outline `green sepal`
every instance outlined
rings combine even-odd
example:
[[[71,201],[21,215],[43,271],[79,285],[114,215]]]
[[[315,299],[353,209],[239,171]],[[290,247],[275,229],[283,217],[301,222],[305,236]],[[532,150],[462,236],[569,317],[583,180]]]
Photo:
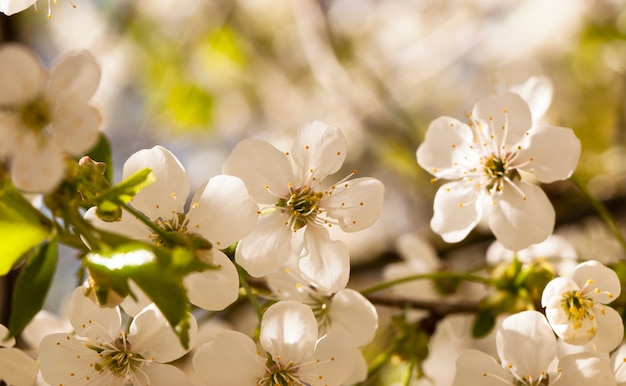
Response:
[[[154,174],[148,167],[135,173],[117,184],[107,191],[95,197],[91,201],[92,203],[98,206],[98,211],[102,213],[116,213],[121,203],[128,203],[140,190],[154,182],[156,178]]]
[[[104,177],[108,180],[110,184],[113,184],[113,166],[111,148],[110,142],[104,133],[100,133],[99,142],[88,152],[87,156],[96,161],[101,162],[108,166],[104,172]]]
[[[54,239],[46,243],[42,244],[31,254],[18,277],[14,290],[12,298],[12,303],[8,328],[13,335],[18,335],[41,309],[56,270],[58,258],[58,242]]]
[[[472,336],[475,338],[481,338],[489,334],[495,326],[496,319],[491,310],[486,309],[478,312],[474,321],[472,328]]]
[[[6,275],[12,268],[12,267],[24,257],[26,253],[42,242],[49,234],[49,230],[45,225],[41,215],[22,194],[15,189],[10,183],[5,183],[0,191],[0,233],[2,236],[2,243],[0,243],[0,276]]]

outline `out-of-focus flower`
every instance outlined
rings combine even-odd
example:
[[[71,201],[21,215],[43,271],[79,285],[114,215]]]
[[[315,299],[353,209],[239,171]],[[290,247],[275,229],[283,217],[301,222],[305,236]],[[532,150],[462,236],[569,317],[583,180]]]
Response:
[[[522,180],[521,171],[532,172],[540,182],[547,183],[570,177],[575,168],[581,151],[580,142],[571,129],[552,126],[533,126],[530,108],[518,94],[509,93],[501,95],[488,97],[477,102],[467,124],[450,117],[441,117],[431,122],[424,141],[417,150],[417,158],[419,165],[439,179],[455,180],[440,186],[434,200],[434,215],[431,221],[431,228],[447,242],[461,242],[483,217],[483,200],[490,201],[487,211],[489,226],[496,237],[507,249],[520,250],[546,239],[553,231],[555,216],[554,210],[548,198],[541,188]],[[559,142],[558,148],[552,145]]]
[[[592,344],[596,350],[603,352],[609,352],[618,346],[622,340],[624,332],[622,319],[618,312],[611,307],[605,306],[619,296],[621,289],[621,285],[617,275],[614,271],[598,262],[592,260],[580,264],[574,268],[568,277],[558,277],[549,282],[544,290],[541,301],[547,318],[557,336],[567,343],[577,345]]]
[[[0,381],[3,381],[10,386],[29,386],[33,384],[37,376],[38,368],[36,361],[20,349],[13,347],[15,344],[15,338],[11,337],[8,338],[9,330],[5,326],[0,324]]]
[[[615,381],[608,361],[596,353],[586,352],[568,355],[560,359],[556,368],[557,340],[545,317],[537,311],[524,311],[505,318],[496,336],[497,349],[500,363],[490,356],[480,351],[471,349],[461,353],[456,361],[457,370],[452,386],[471,385],[485,385],[494,386],[506,384],[522,386],[547,385],[614,385]]]
[[[83,295],[83,289],[79,287],[74,292],[70,301],[70,320],[76,334],[52,334],[45,337],[39,347],[41,370],[44,379],[50,384],[121,385],[129,383],[136,386],[143,385],[188,385],[189,382],[182,371],[173,366],[166,364],[183,356],[188,350],[184,349],[174,331],[155,305],[148,306],[133,319],[127,332],[123,329],[121,314],[118,308],[100,308]],[[190,314],[190,346],[193,346],[197,332],[197,325],[194,317]]]
[[[262,318],[259,341],[261,346],[268,354],[260,354],[253,340],[244,334],[233,331],[219,333],[211,340],[198,348],[193,360],[194,368],[199,377],[209,384],[229,386],[252,385],[264,386],[283,385],[340,386],[352,372],[354,360],[348,336],[343,331],[332,331],[318,339],[318,325],[312,310],[307,306],[294,300],[284,300],[269,307]]]
[[[139,192],[133,199],[131,203],[134,208],[140,211],[165,231],[197,234],[209,241],[213,247],[209,250],[197,250],[197,256],[204,261],[218,266],[219,268],[191,274],[184,279],[190,301],[194,304],[208,310],[221,310],[238,298],[239,284],[237,270],[226,255],[217,249],[225,248],[239,240],[253,227],[257,219],[257,206],[248,194],[242,181],[233,176],[221,175],[213,177],[198,190],[192,199],[189,210],[185,211],[184,206],[190,190],[189,179],[178,159],[168,150],[160,146],[156,146],[150,149],[144,149],[132,155],[124,164],[123,179],[145,168],[151,168],[156,177],[156,181]],[[90,209],[85,216],[97,227],[138,239],[154,242],[158,245],[164,242],[150,229],[131,214],[124,213],[119,222],[105,222],[95,217],[95,209]]]
[[[65,169],[65,155],[81,156],[95,144],[99,137],[98,129],[102,120],[99,110],[88,102],[96,90],[100,79],[100,68],[91,55],[85,51],[75,54],[66,56],[53,66],[49,74],[42,68],[37,58],[27,49],[18,45],[10,44],[0,48],[0,135],[3,139],[0,144],[0,157],[8,157],[10,161],[10,170],[13,182],[19,189],[29,192],[47,193],[54,189],[64,177]]]
[[[626,385],[626,344],[622,343],[611,355],[610,358],[617,384],[617,386],[622,386]]]
[[[346,141],[340,129],[315,121],[300,128],[290,152],[282,152],[267,142],[258,140],[245,140],[239,143],[225,162],[223,168],[225,173],[241,177],[252,197],[262,206],[260,219],[254,230],[239,243],[236,253],[237,262],[253,276],[264,276],[281,268],[292,253],[291,242],[294,232],[304,229],[304,249],[298,263],[300,271],[310,280],[334,292],[345,287],[349,274],[349,261],[347,248],[344,243],[331,240],[325,227],[338,226],[349,232],[358,231],[369,226],[378,218],[382,205],[384,186],[378,179],[364,177],[348,180],[354,173],[334,184],[325,181],[327,176],[338,171],[346,156]]]
[[[9,16],[22,11],[28,8],[34,4],[38,0],[0,0],[0,12],[1,12]]]

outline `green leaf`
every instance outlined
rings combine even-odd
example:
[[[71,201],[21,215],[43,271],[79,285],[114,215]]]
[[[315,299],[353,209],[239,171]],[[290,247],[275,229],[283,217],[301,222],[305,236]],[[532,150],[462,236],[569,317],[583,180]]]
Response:
[[[23,268],[18,278],[13,292],[12,305],[9,322],[9,329],[13,335],[18,335],[26,326],[35,315],[41,310],[56,269],[58,257],[58,247],[56,239],[39,246]]]
[[[472,336],[475,338],[480,338],[486,336],[494,328],[496,320],[494,316],[490,310],[480,310],[476,316],[472,330]]]
[[[112,212],[116,210],[120,203],[128,203],[140,190],[154,182],[156,178],[154,174],[148,167],[135,173],[114,186],[109,190],[98,196],[93,199],[94,201],[101,211],[108,212]]]
[[[27,252],[35,247],[40,243],[48,236],[49,232],[43,225],[38,215],[38,211],[17,191],[10,186],[6,186],[0,193],[0,233],[2,236],[2,241],[0,244],[0,276],[7,274],[11,269],[23,256]]]
[[[113,184],[113,171],[114,171],[112,159],[110,142],[104,133],[101,133],[98,143],[89,151],[88,156],[95,161],[104,163],[108,166],[104,174],[109,183]]]

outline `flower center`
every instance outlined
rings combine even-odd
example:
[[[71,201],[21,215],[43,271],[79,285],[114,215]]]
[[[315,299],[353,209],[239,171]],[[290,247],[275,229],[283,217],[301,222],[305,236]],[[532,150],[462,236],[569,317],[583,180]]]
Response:
[[[574,322],[574,328],[579,328],[583,326],[581,321],[591,316],[589,311],[592,306],[593,308],[593,301],[584,297],[580,291],[570,291],[562,294],[561,305],[569,320]]]
[[[160,217],[154,221],[155,225],[167,232],[172,232],[187,233],[187,227],[188,221],[185,213],[177,213],[174,217],[164,220]],[[156,233],[152,233],[149,237],[157,246],[162,246],[166,244],[162,237]]]
[[[290,217],[287,224],[294,232],[315,220],[320,211],[318,207],[318,203],[324,194],[321,192],[315,192],[307,186],[299,187],[293,187],[291,184],[289,188],[291,194],[289,198],[290,199],[280,198],[276,206],[282,208],[284,213],[287,213]]]
[[[97,371],[101,371],[107,369],[113,374],[120,377],[124,377],[128,376],[134,372],[136,368],[140,366],[145,360],[141,355],[133,353],[131,350],[131,345],[126,339],[126,335],[122,333],[122,336],[117,338],[113,343],[109,342],[105,343],[104,348],[99,354],[103,361],[95,364],[93,368]]]
[[[21,106],[19,113],[21,121],[26,127],[35,133],[41,133],[46,126],[52,121],[52,113],[49,104],[42,97],[38,97]]]
[[[483,169],[490,182],[486,189],[491,190],[494,188],[501,191],[503,183],[503,180],[507,179],[511,181],[521,178],[519,172],[515,169],[509,168],[506,156],[504,159],[492,154],[483,163]]]
[[[305,385],[297,378],[298,367],[293,362],[289,362],[287,365],[283,365],[279,362],[275,361],[270,355],[266,364],[266,375],[257,381],[257,386],[301,386]],[[281,359],[277,356],[277,360]]]

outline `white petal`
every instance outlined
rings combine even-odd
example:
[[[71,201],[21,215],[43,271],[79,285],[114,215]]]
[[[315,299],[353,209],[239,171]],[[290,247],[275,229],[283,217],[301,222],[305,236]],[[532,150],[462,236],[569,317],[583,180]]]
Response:
[[[625,367],[626,359],[626,344],[622,343],[617,350],[612,353],[610,357],[612,365],[613,370],[617,382],[620,386],[626,383],[626,365]]]
[[[268,274],[281,268],[288,258],[291,253],[291,244],[292,232],[289,228],[285,226],[285,217],[277,211],[268,215],[261,216],[252,232],[245,237],[239,243],[236,250],[236,262],[240,265],[251,275],[255,277],[260,277]]]
[[[179,386],[191,386],[192,384],[186,374],[175,366],[153,362],[146,365],[141,368],[141,371],[145,373],[150,381],[149,386],[170,386],[174,385]]]
[[[45,93],[58,101],[69,99],[73,100],[73,102],[86,101],[94,94],[99,84],[101,72],[99,67],[92,55],[85,51],[81,51],[80,53],[64,56],[52,68],[50,72],[48,87]]]
[[[586,287],[584,293],[592,298],[594,302],[599,303],[607,304],[619,297],[621,290],[621,283],[615,271],[594,260],[589,260],[577,265],[572,271],[570,275],[571,279],[581,288]]]
[[[418,148],[416,154],[418,164],[427,171],[438,178],[455,179],[464,177],[464,172],[467,168],[458,167],[458,164],[478,164],[479,154],[470,148],[473,142],[473,133],[469,126],[456,119],[444,116],[436,119],[431,122],[426,133],[425,139]]]
[[[110,308],[100,307],[83,294],[83,287],[77,287],[71,295],[69,302],[69,309],[70,321],[77,335],[90,338],[98,342],[106,342],[117,336],[121,326],[122,321],[120,311],[116,308]]]
[[[528,105],[519,95],[511,93],[487,97],[478,101],[475,106],[472,115],[482,121],[484,125],[490,125],[492,129],[485,133],[488,138],[491,133],[494,137],[494,142],[496,146],[507,145],[514,145],[524,138],[526,132],[531,129],[532,123],[532,117]]]
[[[302,126],[298,131],[296,139],[291,150],[291,154],[293,158],[296,175],[300,176],[301,182],[306,183],[314,181],[321,181],[327,176],[338,171],[345,159],[347,147],[346,139],[341,131],[337,128],[319,121],[313,121]]]
[[[136,301],[130,294],[120,305],[124,311],[130,316],[134,317],[141,312],[141,311],[152,303],[152,301],[139,287],[133,280],[129,280],[128,282],[131,292],[137,297]]]
[[[561,277],[557,277],[550,281],[546,286],[542,294],[541,304],[544,307],[555,298],[561,298],[563,293],[567,292],[576,291],[580,290],[579,286],[571,280],[566,278]]]
[[[156,305],[152,304],[147,307],[134,318],[130,326],[128,340],[132,346],[133,352],[138,353],[146,357],[162,363],[169,362],[179,358],[189,351],[182,346],[178,337]],[[197,323],[193,315],[189,315],[190,328],[189,329],[190,347],[193,347],[197,333]]]
[[[102,378],[94,368],[94,364],[99,363],[101,359],[96,351],[89,349],[74,336],[67,334],[52,334],[44,337],[39,347],[39,357],[41,374],[48,384],[55,385],[67,384],[76,385],[92,385],[97,378]],[[110,374],[109,370],[102,373]]]
[[[151,241],[152,231],[143,223],[133,215],[123,210],[121,219],[119,221],[111,222],[104,221],[97,217],[96,212],[96,207],[91,207],[85,213],[84,218],[92,224],[95,228],[113,233],[121,234],[134,239],[146,241]]]
[[[355,361],[354,351],[349,342],[346,331],[330,331],[317,342],[314,353],[307,360],[308,365],[301,365],[298,372],[298,377],[304,384],[314,386],[339,385],[343,384],[352,373]]]
[[[362,347],[370,343],[374,337],[378,326],[378,315],[376,309],[371,302],[358,292],[351,289],[345,289],[336,293],[332,298],[329,313],[329,317],[332,322],[331,329],[340,328],[346,331],[349,335],[351,343],[354,347]]]
[[[529,140],[529,145],[520,150],[514,164],[510,166],[515,168],[515,164],[528,163],[520,169],[527,170],[533,172],[539,181],[546,183],[569,178],[577,166],[581,151],[581,143],[574,133],[572,129],[553,126],[541,126],[533,128]],[[554,144],[559,144],[559,146],[554,146]]]
[[[0,380],[11,386],[28,386],[33,385],[38,373],[38,366],[35,360],[19,349],[13,348],[4,348],[0,350]]]
[[[184,282],[188,292],[188,297],[191,303],[206,310],[215,311],[222,310],[237,300],[239,293],[239,279],[237,271],[235,267],[225,254],[217,250],[212,250],[212,263],[218,266],[218,269],[211,269],[201,272],[193,273],[185,277]]]
[[[522,250],[533,244],[541,242],[547,239],[554,229],[555,213],[552,205],[547,196],[540,187],[520,181],[516,185],[519,191],[509,184],[505,184],[504,188],[495,200],[495,204],[489,205],[488,214],[490,228],[498,240],[509,250]]]
[[[439,234],[446,242],[452,243],[462,241],[478,223],[482,217],[481,192],[474,182],[463,181],[447,183],[441,186],[436,193],[433,204],[434,208],[434,214],[430,224],[433,231]]]
[[[93,106],[81,103],[73,104],[64,103],[60,105],[53,122],[54,132],[54,141],[64,152],[77,157],[83,155],[97,143],[99,137],[99,133],[98,129],[102,121],[102,117],[100,111]]]
[[[367,361],[360,349],[353,349],[354,365],[352,373],[348,377],[343,383],[343,385],[354,385],[366,381],[368,373],[368,365]]]
[[[210,385],[232,386],[255,385],[258,379],[265,375],[265,359],[257,354],[257,348],[251,338],[239,332],[233,331],[220,332],[208,342],[199,347],[193,358],[193,367],[198,376],[205,382]]]
[[[153,220],[160,217],[167,221],[178,213],[183,213],[185,202],[189,194],[189,179],[183,167],[177,158],[168,150],[161,146],[156,146],[150,149],[141,150],[131,155],[124,165],[123,172],[123,179],[143,169],[150,168],[157,178],[154,182],[140,191],[132,200],[132,205]]]
[[[541,376],[542,372],[547,373],[550,364],[556,356],[557,350],[557,341],[551,328],[543,314],[536,311],[524,311],[505,318],[496,335],[499,358],[504,366],[512,366],[511,371],[522,377],[529,375],[533,379],[537,379]]]
[[[0,138],[4,138],[0,143],[0,157],[13,154],[16,150],[18,151],[19,136],[19,131],[22,130],[16,116],[13,114],[8,112],[0,111]]]
[[[224,163],[223,172],[240,178],[244,181],[249,193],[256,202],[266,204],[276,204],[279,197],[288,197],[288,186],[289,182],[295,183],[289,160],[286,155],[267,142],[259,140],[246,139],[238,143]]]
[[[271,354],[274,360],[283,364],[288,364],[289,362],[300,363],[305,356],[313,352],[317,338],[318,332],[318,326],[313,312],[310,307],[297,301],[287,300],[283,300],[271,305],[266,311],[262,318],[259,341],[264,349]]]
[[[452,386],[466,386],[470,385],[493,386],[501,386],[504,384],[502,380],[509,381],[513,384],[513,375],[501,367],[495,360],[495,359],[479,350],[469,349],[461,352],[456,361],[456,373],[453,381]]]
[[[566,343],[574,345],[583,345],[589,343],[596,335],[598,328],[598,317],[592,318],[587,317],[578,321],[570,319],[568,315],[562,307],[561,297],[552,297],[546,304],[545,314],[555,334]],[[573,323],[577,323],[576,327]]]
[[[551,103],[553,94],[553,84],[549,77],[541,75],[530,77],[525,83],[511,88],[511,91],[521,96],[528,104],[531,111],[533,123],[538,123],[547,111]]]
[[[20,45],[14,44],[4,44],[0,50],[0,91],[0,104],[9,105],[21,104],[30,100],[36,96],[39,91],[43,81],[46,76],[37,57],[31,51]],[[2,12],[8,11],[12,13],[18,10],[27,3],[34,4],[30,1],[17,3],[15,8],[6,4]]]
[[[310,300],[310,292],[304,288],[306,280],[298,273],[298,269],[289,266],[282,269],[278,270],[266,276],[266,281],[269,287],[276,296],[283,300],[297,300],[303,303]]]
[[[67,318],[63,318],[51,312],[44,310],[40,310],[28,324],[22,332],[20,336],[28,346],[34,348],[38,347],[42,339],[48,334],[55,333],[67,332],[72,330],[72,326]]]
[[[616,348],[622,341],[624,337],[624,327],[622,319],[620,315],[617,311],[610,307],[596,304],[593,308],[593,312],[597,323],[597,331],[595,336],[591,342],[598,352],[609,352]]]
[[[320,207],[327,212],[328,217],[338,220],[343,231],[350,232],[361,230],[371,226],[379,217],[382,207],[384,195],[384,185],[377,179],[364,177],[350,180],[336,187],[332,192],[329,198],[320,203]]]
[[[244,184],[239,178],[227,175],[219,175],[212,178],[196,192],[192,200],[192,204],[187,217],[189,221],[188,228],[190,232],[198,233],[214,244],[217,249],[225,248],[244,237],[247,233],[251,231],[258,219],[258,206],[249,195]]]
[[[29,136],[23,138],[18,151],[14,153],[14,157],[11,164],[11,172],[13,182],[18,189],[28,192],[49,193],[57,187],[65,176],[65,163],[60,149],[52,143],[40,144],[38,139]]]
[[[561,370],[561,375],[553,384],[556,386],[582,386],[595,385],[610,386],[616,384],[615,379],[609,361],[601,357],[597,353],[589,352],[567,355],[560,360],[558,366]]]
[[[317,287],[328,293],[333,293],[345,288],[349,278],[350,265],[348,248],[344,242],[330,239],[329,235],[326,229],[312,226],[307,226],[304,235],[305,250],[298,262],[298,266],[303,276],[309,280]]]

